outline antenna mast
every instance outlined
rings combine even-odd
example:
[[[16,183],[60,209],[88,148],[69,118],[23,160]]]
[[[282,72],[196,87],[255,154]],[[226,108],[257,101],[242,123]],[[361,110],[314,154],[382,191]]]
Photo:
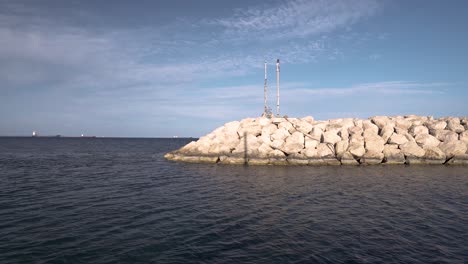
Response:
[[[268,114],[267,97],[267,63],[265,60],[264,65],[264,115],[267,116]]]
[[[276,104],[277,109],[276,110],[278,118],[280,115],[280,83],[279,85],[280,79],[280,61],[281,60],[277,59],[276,66],[276,77],[277,95],[277,106]]]

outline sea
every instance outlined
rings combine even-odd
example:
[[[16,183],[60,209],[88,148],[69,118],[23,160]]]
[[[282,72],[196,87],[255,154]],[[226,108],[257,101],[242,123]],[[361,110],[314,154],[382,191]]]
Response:
[[[0,141],[0,263],[270,263],[468,263],[468,166],[410,166],[400,165],[315,167],[259,166],[179,163],[165,160],[162,155],[189,143],[192,139],[84,138],[38,138],[2,137]]]

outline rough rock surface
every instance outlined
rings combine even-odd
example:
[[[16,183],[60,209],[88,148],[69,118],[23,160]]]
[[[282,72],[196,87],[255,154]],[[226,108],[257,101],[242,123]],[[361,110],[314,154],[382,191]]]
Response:
[[[240,121],[230,122],[197,140],[193,141],[179,149],[166,154],[165,157],[170,160],[197,163],[242,164],[263,165],[370,165],[383,163],[388,164],[435,164],[468,165],[468,117],[449,117],[437,119],[425,116],[407,115],[409,116],[377,116],[366,119],[343,118],[324,121],[315,120],[310,116],[302,118],[247,118]]]

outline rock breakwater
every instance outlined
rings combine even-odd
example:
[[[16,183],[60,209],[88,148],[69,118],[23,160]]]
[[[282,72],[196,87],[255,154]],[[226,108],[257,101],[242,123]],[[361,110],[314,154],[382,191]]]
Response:
[[[261,165],[348,165],[397,164],[449,164],[468,165],[468,117],[448,117],[435,119],[429,116],[407,115],[409,116],[377,116],[366,119],[347,118],[319,121],[310,116],[302,118],[248,118],[227,123],[197,141],[193,141],[181,148],[165,155],[166,159],[177,161],[201,163],[240,164]]]

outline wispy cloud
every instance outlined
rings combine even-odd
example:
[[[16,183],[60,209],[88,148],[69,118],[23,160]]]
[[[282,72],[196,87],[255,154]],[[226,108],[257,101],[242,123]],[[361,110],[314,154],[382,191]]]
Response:
[[[341,28],[345,28],[362,19],[370,16],[374,14],[381,8],[381,4],[374,0],[363,0],[349,1],[343,0],[333,1],[317,0],[313,1],[304,0],[282,2],[278,5],[272,6],[261,5],[256,7],[237,10],[233,16],[228,18],[216,19],[210,23],[222,26],[227,34],[236,35],[253,35],[264,38],[272,39],[276,39],[296,37],[304,37],[316,34],[329,32]]]
[[[309,95],[318,96],[339,96],[358,95],[371,94],[394,95],[432,95],[443,94],[448,86],[452,86],[452,83],[425,83],[405,81],[385,81],[387,82],[366,83],[353,85],[349,87],[333,88],[314,88],[304,84],[299,87],[297,86],[289,90],[285,89],[285,93],[289,96]]]

